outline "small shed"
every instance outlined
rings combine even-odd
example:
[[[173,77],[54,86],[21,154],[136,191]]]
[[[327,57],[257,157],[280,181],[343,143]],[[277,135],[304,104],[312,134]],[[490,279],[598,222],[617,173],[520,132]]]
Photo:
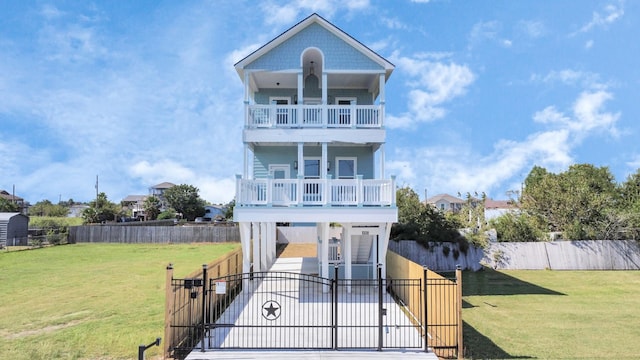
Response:
[[[28,246],[28,229],[29,217],[20,213],[14,212],[9,213],[7,212],[0,212],[0,247],[5,246]]]

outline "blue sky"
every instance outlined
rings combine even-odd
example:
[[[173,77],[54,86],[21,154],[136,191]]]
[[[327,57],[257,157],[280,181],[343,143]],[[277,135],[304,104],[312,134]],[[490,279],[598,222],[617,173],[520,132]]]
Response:
[[[359,0],[249,1],[15,1],[0,2],[0,175],[0,188],[10,191],[15,184],[16,194],[33,203],[45,199],[87,201],[95,198],[95,177],[99,174],[100,188],[114,203],[131,194],[148,194],[148,187],[165,181],[195,185],[204,199],[217,204],[233,200],[236,173],[242,173],[242,84],[232,65],[313,12],[319,14],[396,65],[387,85],[387,118],[386,174],[396,174],[399,186],[410,186],[420,194],[485,192],[494,199],[505,199],[507,190],[516,190],[535,164],[557,172],[577,162],[609,167],[619,183],[640,167],[640,65],[640,2],[611,0],[549,1],[450,0],[394,1]]]

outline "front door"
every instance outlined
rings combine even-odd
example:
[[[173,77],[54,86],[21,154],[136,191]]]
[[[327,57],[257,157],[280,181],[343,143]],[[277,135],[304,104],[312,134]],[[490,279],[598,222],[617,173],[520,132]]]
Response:
[[[273,190],[272,203],[275,205],[287,205],[294,197],[291,195],[295,194],[295,188],[292,181],[290,181],[290,166],[287,164],[271,164],[269,167],[269,173],[273,179]]]

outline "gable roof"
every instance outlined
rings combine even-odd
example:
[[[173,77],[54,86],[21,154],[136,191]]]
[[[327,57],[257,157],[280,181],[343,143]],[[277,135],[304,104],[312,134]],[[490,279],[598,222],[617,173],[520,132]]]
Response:
[[[294,36],[304,29],[313,24],[318,24],[378,64],[385,69],[385,77],[388,78],[395,67],[393,64],[360,42],[316,13],[313,13],[278,36],[237,62],[234,66],[241,79],[244,79],[244,69],[246,66]]]
[[[509,200],[500,200],[486,199],[485,202],[485,209],[513,209],[517,208],[517,207],[513,201]]]
[[[0,190],[0,197],[11,201],[23,201],[24,199],[22,198],[11,194],[5,190]]]
[[[446,201],[449,203],[459,204],[463,204],[464,202],[465,201],[461,199],[447,194],[439,194],[432,197],[428,198],[426,202],[430,204],[435,204],[438,202],[442,200]]]
[[[168,182],[165,182],[158,184],[152,187],[154,189],[167,189],[176,186],[175,184]]]

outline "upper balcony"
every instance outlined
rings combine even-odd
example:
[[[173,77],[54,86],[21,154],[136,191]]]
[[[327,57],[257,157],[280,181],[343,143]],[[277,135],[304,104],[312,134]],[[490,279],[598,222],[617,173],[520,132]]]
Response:
[[[381,129],[383,125],[383,113],[381,105],[247,105],[247,111],[245,127],[249,129],[280,128],[326,128]]]

